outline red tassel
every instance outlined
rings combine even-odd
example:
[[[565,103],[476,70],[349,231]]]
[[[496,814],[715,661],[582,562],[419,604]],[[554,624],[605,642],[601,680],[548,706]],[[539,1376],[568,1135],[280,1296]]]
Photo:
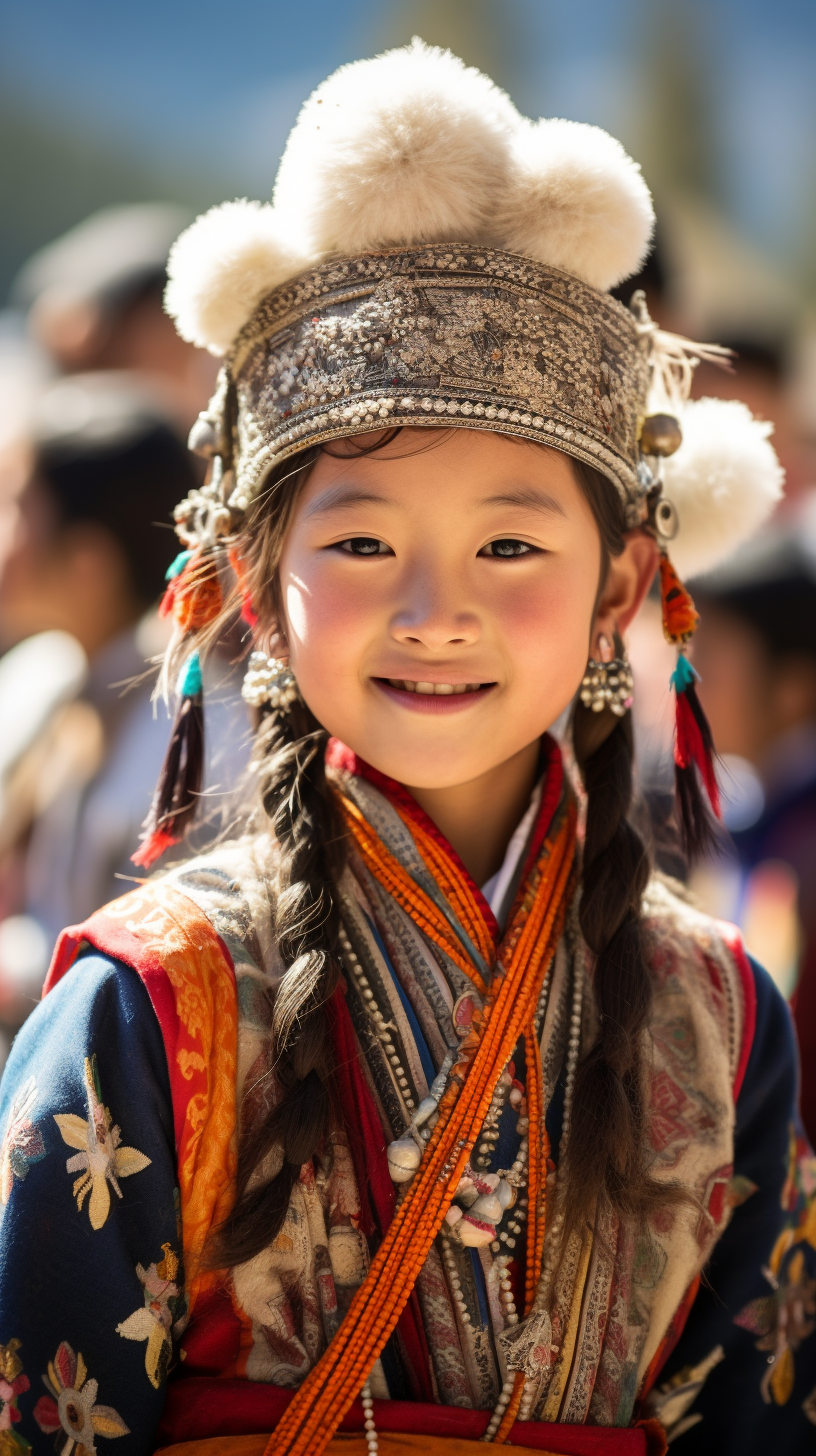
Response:
[[[717,830],[711,811],[717,818],[721,817],[719,789],[715,769],[715,754],[712,733],[696,691],[697,674],[682,652],[672,677],[676,698],[676,727],[674,749],[675,779],[681,836],[689,860],[698,859],[717,844]]]
[[[242,601],[241,618],[253,631],[256,627],[259,619],[253,605],[251,596],[246,583],[246,571],[243,560],[236,547],[228,549],[228,558],[236,578]]]
[[[130,857],[133,864],[148,869],[171,847],[179,842],[179,838],[160,829],[150,834],[142,841],[138,850]]]
[[[135,864],[148,869],[169,848],[180,841],[186,828],[194,818],[200,797],[203,777],[204,741],[203,702],[200,687],[196,692],[182,696],[151,807],[145,822],[141,843],[131,860]]]
[[[676,696],[676,730],[674,750],[674,761],[679,768],[685,769],[696,766],[705,787],[712,808],[717,818],[721,818],[721,803],[714,765],[712,747],[706,740],[695,712],[691,697],[697,695],[693,687]]]

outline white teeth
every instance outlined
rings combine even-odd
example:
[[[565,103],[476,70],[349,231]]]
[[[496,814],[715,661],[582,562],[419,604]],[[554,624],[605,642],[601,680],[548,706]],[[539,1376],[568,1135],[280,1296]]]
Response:
[[[437,683],[410,680],[388,679],[389,684],[396,689],[427,695],[457,695],[477,691],[481,688],[481,683],[459,683],[455,684]]]

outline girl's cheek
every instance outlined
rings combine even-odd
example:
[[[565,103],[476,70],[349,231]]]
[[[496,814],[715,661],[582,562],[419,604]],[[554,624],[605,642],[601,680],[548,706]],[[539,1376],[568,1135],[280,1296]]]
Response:
[[[292,649],[324,661],[337,663],[337,657],[348,658],[367,641],[370,634],[372,606],[360,591],[349,591],[347,585],[326,579],[325,575],[314,572],[308,580],[293,573],[284,589],[284,599]]]
[[[552,670],[556,663],[575,658],[580,665],[585,661],[588,649],[594,599],[587,594],[586,580],[569,576],[547,581],[538,588],[529,592],[507,595],[497,608],[497,621],[502,635],[512,656],[521,664]]]

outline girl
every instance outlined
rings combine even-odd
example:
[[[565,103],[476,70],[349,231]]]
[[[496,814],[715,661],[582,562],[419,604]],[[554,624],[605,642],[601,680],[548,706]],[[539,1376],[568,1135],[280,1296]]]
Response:
[[[567,122],[527,123],[485,77],[420,44],[338,72],[307,102],[282,161],[273,207],[233,202],[204,216],[175,246],[167,304],[184,336],[226,355],[217,393],[191,440],[212,461],[208,480],[175,513],[184,550],[172,567],[165,607],[177,624],[165,676],[179,674],[177,723],[137,862],[147,867],[181,836],[198,800],[202,716],[200,655],[241,602],[251,651],[244,692],[257,714],[257,803],[245,829],[204,859],[176,865],[61,937],[42,1004],[17,1039],[3,1084],[0,1440],[5,1451],[95,1452],[256,1453],[475,1451],[480,1440],[560,1453],[660,1453],[667,1434],[694,1452],[810,1450],[816,1406],[814,1167],[795,1131],[795,1056],[786,1007],[730,929],[708,921],[657,875],[632,823],[632,680],[622,641],[660,563],[666,634],[678,645],[676,754],[681,825],[691,851],[704,842],[718,789],[686,647],[697,616],[666,552],[684,569],[709,565],[764,519],[781,487],[767,433],[738,404],[685,403],[696,347],[657,332],[638,297],[629,312],[605,291],[638,269],[652,232],[651,200],[637,168],[605,133]],[[546,730],[571,710],[562,750]]]

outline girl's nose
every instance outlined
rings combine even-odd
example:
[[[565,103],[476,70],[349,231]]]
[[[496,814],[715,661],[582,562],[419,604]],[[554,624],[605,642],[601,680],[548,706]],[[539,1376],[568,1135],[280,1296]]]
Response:
[[[411,596],[410,602],[402,606],[392,617],[391,630],[394,639],[406,645],[418,645],[437,650],[460,645],[472,645],[479,639],[481,628],[477,614],[463,606],[441,582],[432,584],[425,581]]]

